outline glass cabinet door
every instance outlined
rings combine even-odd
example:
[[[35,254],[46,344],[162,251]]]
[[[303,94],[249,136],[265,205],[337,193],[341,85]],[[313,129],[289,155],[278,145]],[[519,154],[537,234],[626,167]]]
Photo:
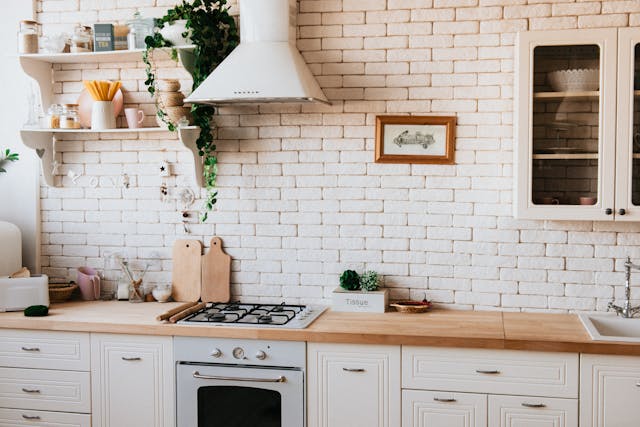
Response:
[[[613,209],[613,168],[615,149],[615,136],[606,137],[614,128],[611,118],[615,116],[615,81],[615,66],[607,63],[611,51],[615,55],[615,29],[595,32],[573,31],[530,32],[521,34],[519,42],[518,121],[518,151],[517,166],[519,170],[517,194],[518,216],[525,218],[550,219],[605,219],[607,208]]]
[[[616,163],[617,167],[616,176],[616,206],[615,210],[616,220],[629,221],[638,221],[640,217],[640,29],[634,28],[624,28],[619,31],[618,99],[617,148]]]

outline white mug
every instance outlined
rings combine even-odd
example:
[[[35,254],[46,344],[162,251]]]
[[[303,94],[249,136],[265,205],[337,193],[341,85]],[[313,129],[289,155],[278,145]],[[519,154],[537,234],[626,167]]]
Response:
[[[96,101],[92,104],[91,127],[93,130],[114,129],[116,128],[116,121],[114,113],[112,101]]]
[[[145,115],[143,111],[136,108],[125,108],[124,110],[127,123],[128,127],[132,129],[136,128],[140,128],[144,120]]]

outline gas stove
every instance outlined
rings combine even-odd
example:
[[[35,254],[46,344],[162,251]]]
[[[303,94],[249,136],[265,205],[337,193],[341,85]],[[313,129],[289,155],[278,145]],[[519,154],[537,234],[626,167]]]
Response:
[[[235,302],[233,303],[209,303],[201,310],[182,319],[177,323],[202,326],[234,326],[257,327],[293,329],[303,329],[309,325],[326,310],[326,306],[278,304],[254,304]]]

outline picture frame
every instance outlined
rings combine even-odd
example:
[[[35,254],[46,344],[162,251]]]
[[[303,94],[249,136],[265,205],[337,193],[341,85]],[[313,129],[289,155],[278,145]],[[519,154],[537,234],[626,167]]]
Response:
[[[455,136],[456,116],[403,116],[383,115],[376,118],[375,163],[405,163],[428,164],[455,164]]]

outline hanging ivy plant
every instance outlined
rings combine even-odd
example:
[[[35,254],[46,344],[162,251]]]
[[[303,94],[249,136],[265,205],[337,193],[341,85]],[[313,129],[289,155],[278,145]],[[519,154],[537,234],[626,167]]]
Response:
[[[236,46],[239,42],[237,27],[234,20],[228,13],[227,0],[184,0],[169,11],[157,21],[157,27],[161,28],[178,20],[185,19],[187,31],[183,36],[189,34],[194,46],[194,66],[191,72],[193,79],[192,90],[195,90]],[[194,124],[200,128],[200,134],[196,143],[203,161],[205,186],[207,193],[201,220],[206,221],[209,213],[217,201],[216,181],[217,167],[216,147],[212,134],[211,121],[216,109],[211,105],[195,104],[190,108]],[[174,61],[178,61],[178,51],[157,31],[153,36],[148,36],[145,41],[147,46],[142,58],[146,67],[146,85],[150,94],[154,96],[157,90],[152,53],[155,48],[171,48],[171,56]],[[173,132],[176,128],[176,124],[170,121],[162,105],[158,105],[158,116]]]
[[[17,153],[13,153],[9,150],[11,149],[6,149],[3,154],[0,150],[0,173],[6,173],[6,171],[3,167],[5,163],[10,162],[14,162],[19,160],[19,154]]]

